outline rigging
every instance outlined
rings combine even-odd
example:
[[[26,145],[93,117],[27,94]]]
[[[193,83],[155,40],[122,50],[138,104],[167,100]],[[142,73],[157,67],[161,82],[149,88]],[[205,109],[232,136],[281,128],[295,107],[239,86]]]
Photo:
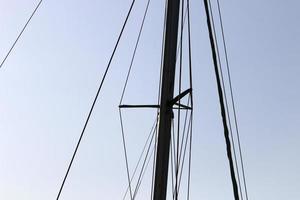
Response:
[[[230,137],[232,145],[233,154],[234,158],[234,163],[235,165],[239,189],[241,200],[243,200],[243,195],[242,191],[240,178],[239,167],[237,161],[237,155],[236,151],[234,138],[233,136],[232,125],[230,116],[229,112],[229,108],[228,104],[227,95],[225,84],[222,67],[222,63],[221,61],[219,48],[217,35],[216,32],[215,24],[212,7],[211,4],[211,0],[208,1],[210,13],[211,17],[212,29],[215,41],[216,53],[217,58],[218,60],[219,66],[218,66],[220,74],[220,78],[222,85],[222,90],[224,94],[225,111],[227,115],[229,131],[231,137]]]
[[[137,50],[141,36],[145,22],[146,17],[148,12],[150,1],[151,0],[148,0],[142,21],[139,31],[138,35],[134,49],[130,64],[127,74],[125,82],[121,96],[119,106],[120,126],[121,124],[122,140],[123,145],[125,160],[126,164],[127,178],[128,178],[129,190],[131,199],[135,199],[134,198],[136,191],[136,189],[133,195],[132,193],[132,189],[130,176],[128,162],[127,151],[126,146],[124,129],[123,124],[122,111],[121,113],[122,104],[125,93],[129,79],[130,74],[132,69],[133,64]],[[147,156],[150,148],[150,145],[147,152]],[[142,107],[140,106],[133,106],[136,107]],[[145,161],[143,164],[143,168],[145,163]],[[133,107],[131,106],[126,106],[129,107]],[[140,175],[139,178],[140,180]]]
[[[173,199],[178,199],[186,155],[187,147],[189,147],[188,164],[188,185],[187,198],[189,200],[190,190],[192,148],[193,112],[192,75],[191,38],[190,15],[190,1],[186,0],[186,11],[184,10],[185,6],[185,0],[166,1],[166,12],[165,16],[161,66],[158,99],[157,105],[123,105],[122,103],[131,71],[148,11],[150,0],[148,0],[131,61],[122,93],[119,106],[119,110],[126,164],[128,181],[129,185],[123,199],[125,199],[128,191],[132,200],[136,197],[147,168],[153,154],[153,171],[157,174],[152,176],[151,199],[166,199],[169,157],[171,163],[172,193]],[[206,14],[215,72],[224,129],[224,134],[225,138],[234,194],[236,200],[243,199],[243,194],[241,186],[240,177],[230,116],[218,44],[212,8],[210,0],[204,0]],[[136,167],[132,176],[130,176],[127,157],[123,121],[121,111],[122,108],[157,108],[157,113],[156,118],[137,163]],[[117,49],[134,5],[135,0],[133,0],[130,7],[114,48],[108,63],[89,112],[65,175],[56,198],[58,200],[63,189],[82,139],[108,72]],[[248,200],[248,195],[242,153],[236,111],[230,73],[228,57],[222,18],[219,0],[217,0],[219,19],[226,62],[228,80],[229,82],[231,102],[233,108],[233,112],[242,172],[242,176],[246,198]],[[183,46],[183,34],[186,17],[188,22],[188,49],[189,89],[182,92]],[[33,17],[40,6],[43,0],[40,0],[29,18],[1,63],[0,68],[2,67]],[[178,56],[179,53],[179,68],[178,95],[174,98],[174,81],[176,64]],[[132,191],[132,181],[142,160],[144,153],[145,155],[134,191]],[[175,136],[174,119],[173,109],[178,109],[177,118],[177,136]],[[180,138],[181,122],[181,115],[182,110],[186,111],[183,128],[182,136]],[[188,94],[188,100],[186,105],[181,104],[181,99]],[[180,18],[180,38],[178,38],[178,28]],[[232,158],[231,143],[233,149],[234,159]],[[161,125],[163,121],[167,125]],[[236,174],[238,178],[238,183],[236,180]],[[156,143],[152,146],[154,140]],[[233,161],[235,159],[235,168]],[[237,174],[234,173],[236,168]]]
[[[227,70],[228,79],[230,91],[231,101],[232,106],[233,110],[234,119],[237,137],[238,146],[240,157],[241,166],[243,179],[244,187],[246,198],[246,200],[248,200],[248,191],[246,181],[245,171],[244,166],[243,155],[241,146],[239,130],[238,126],[236,110],[235,105],[233,90],[232,86],[231,75],[230,71],[228,55],[227,51],[227,47],[225,37],[223,22],[221,11],[220,4],[219,0],[217,0],[217,6],[218,10],[219,18],[221,29],[222,38],[224,51],[226,64]]]
[[[63,189],[70,170],[72,166],[74,159],[76,155],[82,139],[83,137],[87,126],[91,115],[93,111],[99,95],[106,77],[112,61],[116,52],[118,46],[126,26],[128,20],[132,10],[135,3],[135,0],[133,0],[130,7],[125,20],[122,27],[116,43],[106,68],[104,74],[102,78],[96,94],[89,112],[84,125],[78,141],[74,151],[70,162],[67,169],[66,173],[64,177],[58,193],[56,199],[57,200],[59,200],[61,193]]]
[[[2,67],[12,51],[22,35],[28,25],[33,17],[40,6],[43,0],[40,0],[39,2],[32,13],[27,21],[23,27],[21,31],[15,40],[11,47],[2,61],[0,65],[0,68],[2,68]]]
[[[185,0],[166,1],[166,9],[163,41],[164,39],[160,76],[158,99],[158,104],[154,105],[124,105],[122,104],[137,50],[150,3],[150,0],[148,0],[143,18],[127,74],[120,100],[119,107],[119,113],[121,126],[123,147],[125,157],[128,183],[128,187],[123,198],[124,200],[129,190],[131,200],[135,199],[152,156],[153,154],[153,169],[151,193],[151,199],[166,199],[168,172],[169,167],[171,168],[172,188],[172,195],[173,199],[178,199],[186,154],[188,148],[188,173],[187,200],[190,196],[191,167],[192,153],[193,111],[192,76],[191,34],[190,19],[190,4],[189,0],[186,1],[186,12],[184,12]],[[230,141],[232,144],[236,167],[238,171],[238,167],[231,126],[227,99],[218,46],[217,39],[210,0],[204,0],[205,9],[207,17],[207,22],[217,83],[226,144],[234,195],[235,199],[239,200],[239,187],[243,199],[239,175],[239,172],[237,172],[238,180],[238,184],[236,180]],[[122,108],[153,108],[157,109],[157,113],[155,122],[151,130],[132,176],[130,176],[122,114]],[[133,0],[125,21],[99,87],[87,119],[74,152],[59,192],[56,200],[58,200],[66,180],[82,138],[108,71],[134,4],[135,0]],[[187,30],[188,32],[188,58],[189,80],[189,88],[182,93],[183,43],[183,33],[186,16],[188,24]],[[174,89],[175,70],[177,60],[179,60],[178,96],[173,97]],[[133,191],[133,179],[144,154],[144,159]],[[181,129],[181,109],[186,111],[183,128],[182,137],[180,133]],[[177,128],[175,133],[174,116],[173,109],[178,109],[177,118]],[[188,95],[187,105],[181,104],[181,99],[186,95]],[[240,143],[238,138],[240,154],[241,155]],[[244,180],[245,183],[244,169],[242,168]],[[155,141],[153,149],[152,148],[153,139]],[[177,39],[179,30],[181,35]],[[231,97],[233,102],[233,95],[231,90]],[[229,120],[229,129],[226,121]],[[179,20],[181,24],[178,31]],[[170,158],[171,166],[168,166]],[[229,68],[228,63],[227,59],[227,68]],[[224,41],[224,33],[222,32]],[[230,133],[232,141],[229,135]]]

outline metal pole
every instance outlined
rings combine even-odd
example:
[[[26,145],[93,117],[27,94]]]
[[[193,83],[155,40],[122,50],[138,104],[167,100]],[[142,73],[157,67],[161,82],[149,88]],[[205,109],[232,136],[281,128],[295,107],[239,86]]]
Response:
[[[171,124],[173,116],[171,101],[173,100],[176,60],[177,41],[178,33],[178,26],[179,16],[180,0],[167,0],[167,16],[165,37],[164,46],[163,74],[162,79],[160,109],[159,129],[158,136],[158,140],[156,160],[154,192],[153,200],[166,200],[167,186],[168,175],[169,155],[171,135]]]

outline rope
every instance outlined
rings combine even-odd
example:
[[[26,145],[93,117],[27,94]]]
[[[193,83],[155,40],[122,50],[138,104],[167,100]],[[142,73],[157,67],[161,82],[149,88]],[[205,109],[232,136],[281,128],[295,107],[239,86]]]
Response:
[[[220,20],[222,38],[225,55],[226,64],[227,68],[227,72],[229,83],[231,99],[232,106],[233,108],[233,112],[235,124],[236,129],[237,133],[238,147],[240,156],[242,172],[243,180],[244,184],[244,188],[246,197],[246,200],[248,200],[248,194],[246,182],[244,166],[243,157],[241,146],[239,131],[237,120],[237,118],[235,104],[232,86],[231,75],[230,70],[228,57],[227,48],[224,31],[223,23],[220,5],[219,0],[217,0],[217,4],[219,16],[219,22]]]
[[[235,200],[239,200],[239,193],[236,179],[235,174],[232,156],[231,150],[231,146],[229,137],[229,133],[227,125],[226,112],[223,100],[223,95],[221,83],[219,74],[217,58],[216,54],[216,50],[214,42],[214,39],[210,17],[208,2],[208,0],[204,0],[205,9],[207,17],[207,23],[209,34],[210,42],[212,50],[212,55],[214,64],[215,74],[217,82],[217,85],[219,97],[221,112],[222,119],[224,128],[224,135],[226,143],[227,151],[227,155],[229,163],[231,176],[232,183]]]
[[[7,59],[14,48],[16,44],[22,35],[28,25],[33,17],[40,6],[43,0],[40,0],[39,2],[32,13],[24,26],[14,42],[6,55],[2,61],[0,65],[0,67],[1,69]]]
[[[229,128],[229,130],[233,151],[235,166],[237,171],[238,185],[240,190],[241,200],[243,200],[243,195],[241,185],[241,180],[239,171],[239,167],[237,162],[237,158],[235,144],[233,136],[232,126],[231,122],[231,118],[229,114],[229,108],[227,99],[227,95],[226,88],[225,86],[223,73],[221,59],[220,60],[220,55],[216,33],[215,24],[212,9],[211,5],[211,1],[209,0],[209,7],[211,15],[212,27],[216,45],[216,52],[219,64],[220,74],[222,86],[223,88],[225,105],[226,110]]]
[[[130,8],[128,12],[125,20],[121,30],[114,48],[110,58],[103,76],[100,84],[93,102],[89,112],[83,128],[80,136],[74,151],[70,162],[68,166],[67,170],[61,185],[58,193],[56,199],[57,200],[60,198],[61,193],[63,189],[70,170],[72,166],[73,162],[79,147],[89,121],[90,117],[92,113],[97,100],[100,92],[102,88],[104,81],[106,77],[112,61],[114,57],[116,51],[120,41],[121,37],[122,36],[128,20],[135,2],[135,0],[133,0],[131,4]]]

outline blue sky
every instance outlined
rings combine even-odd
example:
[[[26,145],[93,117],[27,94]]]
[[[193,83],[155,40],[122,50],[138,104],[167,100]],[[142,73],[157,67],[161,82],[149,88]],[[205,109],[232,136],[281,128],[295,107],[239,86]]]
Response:
[[[55,198],[96,91],[129,6],[130,0],[92,1],[66,1],[44,1],[27,29],[0,72],[0,198],[8,200],[50,200]],[[298,24],[300,3],[296,1],[264,1],[255,0],[251,1],[221,1],[226,36],[238,117],[243,148],[249,195],[249,199],[261,200],[266,199],[279,200],[286,199],[295,200],[300,198],[300,162],[299,158],[300,142],[299,128],[300,114],[299,76],[300,28]],[[62,195],[60,199],[121,199],[126,186],[126,173],[118,114],[118,105],[123,84],[146,1],[140,0],[136,5],[104,86]],[[202,1],[191,0],[195,106],[192,181],[192,199],[223,200],[233,199],[229,176],[216,87],[203,5]],[[158,77],[164,1],[152,0],[149,13],[124,102],[129,103],[155,103],[157,98]],[[0,58],[3,58],[37,3],[32,0],[0,0]],[[154,112],[128,111],[126,127],[132,131],[128,135],[129,160],[132,167],[144,139],[153,122]]]

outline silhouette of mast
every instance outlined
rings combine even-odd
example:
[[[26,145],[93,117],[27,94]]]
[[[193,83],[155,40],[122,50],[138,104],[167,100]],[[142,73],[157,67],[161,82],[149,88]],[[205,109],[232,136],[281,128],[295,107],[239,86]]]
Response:
[[[176,64],[176,53],[177,45],[179,16],[180,0],[168,0],[167,5],[167,15],[165,31],[164,51],[163,68],[161,91],[160,110],[158,138],[156,160],[155,174],[154,191],[153,200],[166,200],[168,174],[169,157],[171,134],[171,124],[173,116],[172,106],[174,91],[175,72]]]

